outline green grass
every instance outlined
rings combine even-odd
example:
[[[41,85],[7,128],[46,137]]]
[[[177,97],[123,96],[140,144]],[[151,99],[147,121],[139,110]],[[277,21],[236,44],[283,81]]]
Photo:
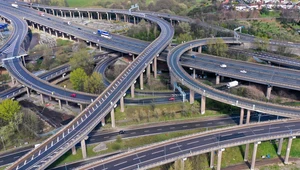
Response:
[[[71,7],[83,7],[94,6],[94,3],[98,2],[98,0],[90,0],[86,1],[80,0],[67,0],[67,2],[70,8]]]
[[[70,79],[66,79],[68,80],[63,81],[58,84],[60,87],[64,87],[66,84],[66,88],[69,89],[73,90],[73,87],[71,81],[70,83]]]
[[[267,165],[269,166],[265,166],[258,168],[261,170],[279,170],[283,169],[283,167],[278,165]],[[300,170],[299,166],[298,168],[297,165],[286,165],[285,164],[284,169],[289,170],[287,169],[292,170]]]
[[[59,39],[55,40],[57,41],[57,46],[64,46],[72,44],[72,42],[68,40]]]
[[[4,167],[0,167],[0,170],[6,170],[4,169],[8,166],[2,166]]]
[[[275,18],[280,17],[280,11],[274,10],[276,11],[269,11],[269,14],[265,15],[267,14],[261,14],[260,16],[264,18],[273,17],[277,17]]]

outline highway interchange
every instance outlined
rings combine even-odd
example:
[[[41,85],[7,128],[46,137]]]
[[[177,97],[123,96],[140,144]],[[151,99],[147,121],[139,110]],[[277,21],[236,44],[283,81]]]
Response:
[[[144,18],[157,22],[161,29],[161,33],[160,37],[148,46],[132,64],[110,85],[108,89],[93,102],[90,106],[65,128],[42,144],[39,148],[29,153],[33,156],[29,158],[22,158],[18,163],[20,168],[32,167],[39,168],[45,167],[55,160],[56,156],[57,157],[72,147],[71,145],[77,143],[89,133],[92,129],[114,106],[111,102],[116,103],[121,95],[130,87],[130,83],[134,81],[150,62],[154,56],[163,51],[170,41],[173,34],[173,30],[171,26],[164,21],[150,15],[146,15]],[[45,82],[41,81],[43,83],[41,88],[33,86],[30,82],[34,82],[37,80],[28,72],[20,72],[25,70],[17,59],[7,60],[5,62],[6,67],[9,66],[8,70],[15,74],[13,75],[19,77],[18,81],[27,86],[39,92],[45,93],[49,95],[52,91],[48,89],[53,89],[53,86],[49,85]],[[299,110],[285,107],[274,106],[274,110],[272,110],[280,115],[289,115],[294,114],[295,115],[299,114]],[[177,72],[172,69],[179,78],[179,81],[185,78],[184,81],[190,83],[192,89],[198,86],[198,90],[204,87],[193,83],[191,77],[187,77],[185,72]],[[6,14],[7,18],[13,19],[13,22],[18,21],[20,23],[14,23],[15,26],[26,28],[23,22],[13,17]],[[179,51],[173,52],[179,54],[183,50],[187,50],[191,45],[188,43],[175,48]],[[178,62],[180,54],[172,62],[172,67],[176,69],[182,70],[179,65]],[[19,49],[17,49],[22,41],[20,40],[15,43],[16,48],[14,50],[13,56],[17,56]],[[61,92],[59,88],[55,88],[55,96],[61,99],[70,100],[65,96],[58,96],[56,92]],[[44,164],[40,162],[36,164],[33,161],[42,160],[47,160],[47,163]],[[17,38],[22,37],[26,29],[21,29],[18,31],[22,31]],[[261,110],[265,110],[258,105],[254,105]],[[249,108],[249,105],[245,102],[245,108]],[[83,124],[89,124],[93,126],[88,127]],[[268,114],[271,109],[265,109]],[[208,90],[205,93],[211,95]],[[239,105],[243,106],[241,102],[239,102]],[[126,82],[120,80],[126,79]],[[283,113],[277,113],[283,110]],[[136,15],[141,16],[138,12]],[[254,107],[250,104],[250,108]],[[295,126],[295,130],[299,127]],[[274,105],[268,105],[269,107]],[[198,93],[203,93],[203,91]],[[41,150],[41,155],[39,152]]]

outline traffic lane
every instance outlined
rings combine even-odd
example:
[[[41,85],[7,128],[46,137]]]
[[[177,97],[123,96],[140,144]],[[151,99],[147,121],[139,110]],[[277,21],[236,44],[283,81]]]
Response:
[[[100,169],[104,166],[109,169],[121,169],[119,168],[129,169],[126,167],[132,167],[138,165],[139,163],[140,167],[149,163],[148,161],[158,162],[165,157],[166,159],[171,158],[185,154],[185,153],[194,152],[219,145],[230,143],[234,140],[239,140],[244,141],[255,138],[263,137],[267,134],[284,134],[289,133],[289,130],[284,129],[284,126],[276,124],[278,125],[266,125],[259,127],[253,127],[245,129],[232,130],[227,132],[222,132],[222,137],[227,136],[227,138],[220,138],[221,134],[217,133],[216,134],[198,137],[179,142],[175,142],[171,144],[167,144],[162,147],[153,148],[150,150],[141,152],[133,153],[130,155],[117,160],[106,163],[103,165],[99,165],[93,168]],[[292,130],[300,130],[300,124],[293,122],[295,123],[288,123],[285,125],[295,125]],[[274,133],[270,132],[268,127],[274,127],[280,126],[280,129]],[[253,132],[255,130],[259,128],[263,128],[260,134],[256,133],[255,135]],[[140,158],[138,162],[134,159],[136,155]]]
[[[283,115],[281,114],[288,114],[299,115],[299,110],[294,108],[283,107],[278,105],[271,105],[246,99],[238,98],[232,95],[226,94],[219,91],[202,85],[197,82],[193,79],[191,79],[190,75],[186,74],[186,73],[179,64],[179,58],[181,55],[183,50],[189,48],[191,43],[187,43],[179,47],[174,51],[172,53],[168,59],[168,64],[171,69],[174,73],[176,75],[186,82],[189,86],[202,90],[205,90],[205,93],[211,95],[215,100],[222,101],[227,101],[227,103],[235,105],[235,104],[237,100],[239,101],[239,105],[243,105],[252,107],[254,104],[256,110],[263,110],[269,112],[277,113]],[[198,41],[203,43],[201,44],[206,44],[206,40],[200,40]],[[228,40],[228,37],[224,39]]]
[[[220,66],[222,64],[226,64],[228,69],[229,65],[231,67],[238,68],[242,70],[243,69],[248,71],[249,70],[262,73],[268,74],[272,74],[284,77],[299,78],[294,76],[296,76],[300,74],[300,71],[296,70],[282,68],[269,66],[268,65],[256,64],[248,62],[244,62],[230,59],[214,56],[202,54],[198,54],[195,56],[197,56],[193,61],[201,62],[205,62],[214,63]],[[185,59],[193,60],[190,57]]]
[[[21,157],[27,153],[32,149],[30,148],[31,149],[27,149],[20,151],[11,153],[11,154],[0,156],[0,166],[3,166],[11,163],[17,160]]]
[[[91,135],[87,141],[87,143],[91,144],[96,143],[103,142],[116,139],[119,134],[123,139],[124,138],[129,138],[141,136],[145,136],[149,135],[165,133],[177,131],[194,129],[201,128],[210,128],[219,126],[238,125],[239,123],[240,117],[238,116],[232,116],[234,117],[222,118],[215,120],[210,120],[195,122],[182,123],[163,126],[152,127],[137,129],[126,130],[128,129],[124,128],[125,134],[120,134],[118,133],[120,132],[115,132],[103,134],[104,133],[99,133],[89,134]],[[260,121],[276,120],[278,116],[263,114],[260,119]],[[257,122],[259,118],[256,114],[255,116],[251,116],[250,122]],[[245,120],[246,116],[244,116]]]

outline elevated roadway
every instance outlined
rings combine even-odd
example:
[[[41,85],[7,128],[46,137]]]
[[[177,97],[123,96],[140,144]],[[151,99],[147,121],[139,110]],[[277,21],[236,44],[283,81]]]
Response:
[[[46,167],[56,160],[60,156],[72,147],[77,143],[85,139],[88,133],[112,110],[113,110],[115,105],[125,92],[143,71],[154,57],[164,49],[171,42],[174,32],[173,28],[167,22],[152,16],[145,15],[145,18],[157,23],[161,30],[160,36],[145,49],[134,62],[129,65],[113,83],[78,116],[63,129],[44,142],[38,147],[21,158],[8,168],[11,169],[42,169]],[[14,72],[18,70],[20,66],[16,65],[10,71]],[[134,15],[140,16],[140,13],[134,13]],[[45,87],[44,85],[42,90],[46,91]],[[10,62],[15,64],[15,61]],[[25,81],[28,80],[26,76]]]
[[[179,159],[193,156],[223,149],[229,147],[237,146],[249,143],[253,143],[281,138],[296,136],[300,135],[300,126],[297,120],[287,120],[283,121],[279,121],[256,124],[256,123],[214,130],[202,133],[195,134],[149,145],[120,154],[77,168],[77,170],[86,170],[90,169],[105,170],[103,169],[111,170],[124,169],[122,170],[143,169],[147,169],[175,161]]]

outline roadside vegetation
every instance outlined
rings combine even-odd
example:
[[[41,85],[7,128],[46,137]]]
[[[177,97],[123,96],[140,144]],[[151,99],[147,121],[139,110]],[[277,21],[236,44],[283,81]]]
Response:
[[[0,137],[1,139],[0,150],[4,150],[16,147],[25,145],[35,140],[39,139],[38,134],[43,132],[44,125],[42,121],[40,120],[38,116],[28,110],[23,108],[19,105],[18,101],[14,101],[9,99],[7,99],[0,102]]]

